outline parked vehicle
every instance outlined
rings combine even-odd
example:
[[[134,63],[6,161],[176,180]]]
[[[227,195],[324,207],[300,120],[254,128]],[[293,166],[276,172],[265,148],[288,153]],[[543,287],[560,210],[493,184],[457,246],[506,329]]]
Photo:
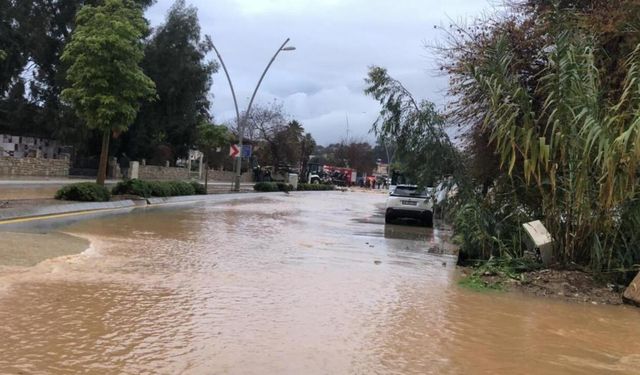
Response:
[[[389,179],[389,192],[392,193],[396,188],[399,185],[415,186],[415,181],[412,181],[406,176],[401,172],[397,170],[392,170],[391,175]]]
[[[300,176],[300,182],[304,183],[313,184],[320,184],[322,183],[327,184],[331,183],[329,176],[323,171],[323,165],[315,163],[309,163],[306,169]]]
[[[387,199],[385,215],[385,223],[389,224],[393,221],[400,218],[409,218],[419,220],[428,227],[433,227],[433,188],[420,189],[415,185],[408,185],[400,184],[391,192]]]
[[[311,163],[307,166],[307,170],[302,175],[302,181],[313,184],[320,184],[320,183],[337,185],[338,186],[349,186],[354,183],[355,183],[356,171],[351,168],[336,167],[334,166]]]
[[[261,182],[285,182],[290,183],[292,177],[290,176],[294,175],[297,182],[298,176],[298,172],[294,169],[287,165],[279,165],[276,169],[272,166],[268,166],[260,168],[259,172],[260,176],[255,180]]]

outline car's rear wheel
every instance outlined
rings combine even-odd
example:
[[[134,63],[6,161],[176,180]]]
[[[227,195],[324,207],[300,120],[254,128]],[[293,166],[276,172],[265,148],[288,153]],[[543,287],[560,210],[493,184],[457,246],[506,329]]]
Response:
[[[385,216],[385,223],[387,224],[391,224],[394,219],[394,218],[390,213],[386,213]]]

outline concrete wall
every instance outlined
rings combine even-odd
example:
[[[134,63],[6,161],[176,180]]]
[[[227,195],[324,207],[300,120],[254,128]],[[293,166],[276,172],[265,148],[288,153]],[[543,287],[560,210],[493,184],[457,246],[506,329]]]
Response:
[[[61,177],[65,177],[69,175],[70,162],[67,158],[63,159],[26,158],[0,157],[0,176],[34,176]]]
[[[223,182],[230,181],[234,181],[235,175],[234,171],[222,171],[210,169],[208,176],[209,181]],[[250,171],[241,174],[241,183],[249,183],[253,182],[253,173]],[[202,178],[204,179],[204,175]]]
[[[148,165],[144,165],[140,164],[139,167],[138,178],[144,180],[186,180],[190,178],[190,173],[187,168],[173,167],[167,167]]]

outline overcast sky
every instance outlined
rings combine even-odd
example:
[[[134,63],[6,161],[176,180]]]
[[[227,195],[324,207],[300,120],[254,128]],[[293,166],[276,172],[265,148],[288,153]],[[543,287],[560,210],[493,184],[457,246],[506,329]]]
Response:
[[[441,106],[445,103],[446,79],[438,75],[433,54],[423,47],[442,39],[442,32],[433,27],[449,25],[449,20],[463,20],[472,18],[490,7],[487,0],[199,0],[186,1],[197,8],[203,33],[211,36],[229,69],[241,110],[245,109],[259,77],[272,55],[288,36],[297,50],[290,52],[281,52],[269,71],[257,95],[256,103],[269,103],[275,99],[281,102],[290,117],[299,120],[320,144],[327,145],[347,137],[347,118],[350,138],[372,140],[369,130],[379,111],[379,103],[363,94],[364,80],[369,66],[378,65],[387,68],[390,74],[403,82],[416,98],[430,100]],[[222,70],[214,76],[212,111],[217,122],[229,121],[235,117],[232,97]],[[146,12],[153,26],[162,22],[174,0],[160,0]]]

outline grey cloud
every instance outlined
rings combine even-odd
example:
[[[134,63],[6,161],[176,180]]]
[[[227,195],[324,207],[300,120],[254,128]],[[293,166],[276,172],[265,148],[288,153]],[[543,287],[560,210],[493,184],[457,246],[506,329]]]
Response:
[[[489,5],[483,0],[406,0],[393,2],[386,0],[223,0],[212,2],[205,0],[189,2],[198,8],[203,33],[210,34],[223,56],[232,76],[240,107],[244,109],[259,77],[271,56],[287,36],[298,50],[280,54],[264,80],[257,97],[257,102],[267,103],[275,99],[284,103],[285,110],[305,126],[321,144],[335,142],[346,136],[346,117],[348,113],[350,134],[372,139],[368,132],[380,108],[374,100],[363,95],[364,80],[369,65],[385,66],[393,76],[401,80],[418,98],[431,100],[441,106],[445,101],[446,78],[436,76],[434,69],[434,57],[423,47],[425,42],[436,41],[441,35],[432,26],[448,23],[448,19],[458,19],[478,14]],[[212,111],[218,121],[229,120],[236,116],[225,76],[221,72],[214,77]],[[161,22],[172,1],[160,0],[147,13],[153,25]]]

